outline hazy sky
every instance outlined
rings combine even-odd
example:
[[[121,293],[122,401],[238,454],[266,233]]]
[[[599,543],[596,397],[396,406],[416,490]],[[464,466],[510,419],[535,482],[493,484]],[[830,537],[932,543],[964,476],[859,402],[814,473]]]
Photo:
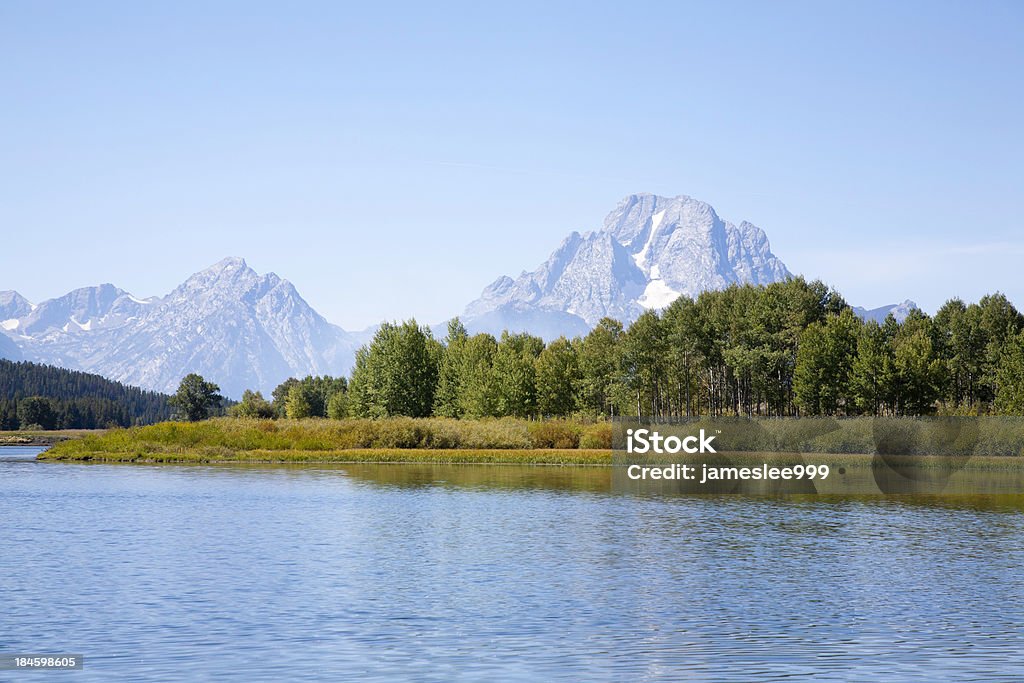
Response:
[[[1024,46],[1024,2],[930,2],[482,3],[37,2],[0,2],[0,289],[16,289],[35,301],[108,280],[140,296],[166,293],[192,273],[228,255],[244,256],[254,268],[287,277],[326,318],[350,329],[409,315],[431,324],[456,313],[495,277],[537,267],[569,231],[594,229],[622,196],[639,190],[708,200],[727,221],[749,220],[767,231],[773,250],[793,271],[830,282],[856,304],[871,307],[911,297],[929,311],[954,294],[970,300],[997,288],[1024,306]]]

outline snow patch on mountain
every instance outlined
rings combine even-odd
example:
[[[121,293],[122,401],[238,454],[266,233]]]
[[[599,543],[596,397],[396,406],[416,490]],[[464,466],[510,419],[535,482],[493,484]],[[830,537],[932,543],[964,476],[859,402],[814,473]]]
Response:
[[[770,250],[768,239],[761,229],[745,220],[738,225],[722,220],[710,205],[685,195],[669,198],[648,194],[637,194],[626,197],[608,214],[601,229],[583,234],[573,231],[537,270],[523,273],[516,279],[504,275],[485,288],[480,297],[465,308],[464,319],[470,331],[492,331],[524,327],[527,320],[542,321],[557,334],[573,334],[590,328],[606,315],[628,323],[647,309],[662,309],[681,295],[694,297],[704,290],[723,288],[734,283],[766,284],[791,277],[787,268]]]
[[[20,354],[31,360],[97,373],[116,380],[158,391],[173,391],[182,377],[193,371],[220,385],[226,396],[238,397],[246,387],[268,392],[287,377],[314,374],[348,374],[359,338],[329,323],[305,302],[291,283],[274,274],[258,275],[240,258],[228,258],[192,276],[165,297],[141,299],[109,284],[75,290],[32,308],[19,294],[0,293],[0,316],[10,308],[21,315],[4,316],[3,333],[20,348]]]
[[[662,279],[652,279],[648,284],[638,302],[643,308],[659,310],[669,305],[673,301],[679,297],[680,293],[672,289]]]

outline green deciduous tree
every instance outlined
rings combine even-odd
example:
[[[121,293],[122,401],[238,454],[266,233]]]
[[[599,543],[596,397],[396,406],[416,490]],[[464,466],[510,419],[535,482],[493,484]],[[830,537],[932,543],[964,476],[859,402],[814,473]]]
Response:
[[[620,407],[623,413],[634,409],[637,416],[662,417],[661,403],[665,361],[665,333],[660,319],[654,311],[646,311],[632,324],[623,337],[620,358],[621,376],[624,387],[628,389],[631,397],[635,400],[635,404]]]
[[[493,381],[496,392],[496,412],[504,416],[527,417],[537,412],[537,383],[535,363],[545,346],[542,339],[526,334],[511,334],[506,331],[502,335],[495,352],[492,367]]]
[[[245,390],[243,394],[241,402],[233,406],[228,410],[228,414],[237,417],[241,417],[265,419],[271,419],[277,415],[271,403],[265,399],[261,393],[257,391]]]
[[[344,377],[320,376],[309,375],[301,379],[289,378],[276,387],[272,394],[274,398],[273,407],[277,416],[298,419],[306,417],[328,417],[328,402],[337,394],[345,394],[348,390],[348,380]],[[293,404],[290,413],[288,408],[289,400]]]
[[[449,321],[447,334],[439,365],[437,389],[435,393],[433,411],[435,415],[446,417],[457,418],[462,416],[463,411],[460,401],[460,396],[462,377],[463,353],[468,337],[467,330],[458,317]]]
[[[206,381],[200,374],[192,373],[182,379],[177,391],[170,400],[171,405],[188,421],[200,421],[208,418],[212,409],[219,405],[223,398],[219,393],[220,389],[216,384]]]
[[[285,403],[286,417],[289,419],[303,419],[318,416],[313,403],[317,400],[314,390],[310,384],[300,382],[292,386]]]
[[[438,376],[438,368],[443,348],[431,335],[427,328],[418,326],[413,319],[400,324],[384,323],[377,331],[371,344],[357,355],[356,364],[352,379],[352,407],[357,415],[371,417],[403,416],[422,417],[431,415]]]
[[[1000,413],[1020,415],[1024,414],[1024,330],[1005,341],[1000,360],[995,376],[995,407]]]
[[[477,334],[467,339],[462,354],[459,393],[459,406],[463,415],[469,417],[486,417],[499,415],[498,408],[498,389],[495,381],[493,369],[494,358],[497,352],[497,342],[491,334]]]
[[[854,402],[861,412],[873,415],[884,415],[889,397],[888,383],[892,370],[892,353],[891,340],[895,333],[895,326],[887,324],[894,321],[891,316],[884,326],[872,321],[866,322],[860,331],[857,344],[857,355],[852,365],[851,388]]]
[[[922,313],[912,313],[899,327],[892,341],[892,369],[888,377],[891,404],[896,414],[920,415],[934,412],[936,402],[941,394],[940,386],[943,376],[943,365],[935,355],[931,332],[931,321]]]
[[[704,324],[695,301],[685,296],[680,296],[664,310],[662,318],[667,350],[665,360],[669,394],[674,406],[673,413],[678,417],[691,415],[694,408],[693,398],[697,392],[697,373],[701,358],[701,348],[703,344]]]
[[[550,343],[539,355],[536,360],[537,405],[541,414],[553,416],[567,416],[575,410],[576,387],[580,376],[576,349],[567,338],[561,337]]]
[[[851,377],[857,352],[858,339],[862,323],[849,308],[836,315],[831,315],[822,322],[813,322],[804,329],[800,336],[793,382],[796,402],[807,415],[826,415],[849,414],[854,408],[851,392]]]
[[[343,419],[349,415],[349,401],[347,392],[337,392],[332,395],[328,401],[327,406],[327,417],[331,419]]]
[[[272,392],[272,404],[278,417],[286,417],[286,406],[287,400],[293,387],[299,383],[298,378],[290,377],[277,386]]]
[[[975,408],[980,401],[979,389],[984,379],[986,345],[980,325],[980,312],[976,307],[968,307],[961,299],[955,298],[945,303],[939,310],[933,320],[933,340],[936,356],[944,366],[947,379],[941,399],[955,408]]]
[[[611,415],[615,413],[614,394],[620,378],[620,345],[623,333],[623,325],[617,321],[607,317],[600,320],[593,330],[580,341],[578,355],[580,378],[578,383],[577,400],[579,407],[585,412],[596,415]]]

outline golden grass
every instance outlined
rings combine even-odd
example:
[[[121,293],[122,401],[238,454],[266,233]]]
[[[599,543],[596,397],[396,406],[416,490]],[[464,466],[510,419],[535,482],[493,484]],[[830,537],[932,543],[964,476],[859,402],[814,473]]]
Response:
[[[183,449],[172,451],[133,452],[129,451],[91,451],[87,453],[65,452],[55,448],[40,454],[39,459],[96,462],[168,463],[417,463],[454,464],[545,464],[568,465],[611,465],[611,451],[599,449],[386,449],[300,450],[242,450],[234,451],[211,448]]]

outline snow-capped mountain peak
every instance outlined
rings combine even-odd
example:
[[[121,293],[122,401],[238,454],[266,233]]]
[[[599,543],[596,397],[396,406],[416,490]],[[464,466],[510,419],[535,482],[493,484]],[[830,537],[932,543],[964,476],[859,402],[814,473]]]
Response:
[[[163,298],[141,299],[109,284],[75,290],[66,295],[42,303],[33,309],[16,293],[0,294],[0,313],[13,313],[0,330],[20,347],[21,355],[28,359],[93,372],[131,384],[162,391],[173,391],[183,376],[194,371],[219,384],[226,395],[238,397],[246,387],[268,391],[288,376],[312,374],[346,374],[358,339],[328,322],[308,305],[291,283],[270,272],[260,276],[240,258],[231,256],[191,276]]]
[[[897,322],[902,323],[913,310],[918,310],[919,308],[916,303],[906,298],[902,303],[896,304],[891,304],[872,309],[866,309],[862,307],[853,307],[853,311],[862,319],[866,321],[872,320],[881,324],[884,322],[888,315],[892,314]]]
[[[514,330],[550,328],[549,334],[575,334],[592,326],[605,315],[627,322],[634,320],[645,309],[661,309],[681,295],[695,296],[708,289],[719,289],[734,283],[768,284],[791,276],[787,268],[771,251],[766,234],[758,227],[744,220],[738,226],[721,219],[709,204],[684,195],[668,198],[640,192],[623,198],[605,219],[601,230],[582,234],[573,231],[537,270],[513,278],[500,277],[466,308],[465,315],[469,328],[496,332],[506,326]]]

